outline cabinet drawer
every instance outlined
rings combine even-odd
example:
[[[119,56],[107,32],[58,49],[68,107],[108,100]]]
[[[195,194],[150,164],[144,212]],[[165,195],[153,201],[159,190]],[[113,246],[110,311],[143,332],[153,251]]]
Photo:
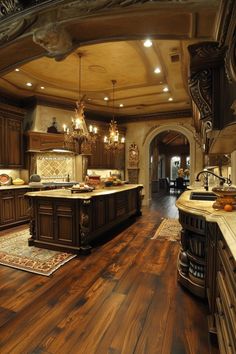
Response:
[[[234,291],[236,294],[236,263],[233,258],[233,257],[228,248],[221,239],[218,243],[218,250],[221,257],[223,263],[225,267],[227,272],[229,275],[231,279],[232,285],[234,287]]]
[[[233,348],[234,352],[236,351],[235,345],[236,341],[236,321],[235,310],[233,306],[231,305],[231,301],[226,284],[225,284],[223,276],[221,272],[217,272],[217,285],[219,292],[219,296],[216,301],[219,314],[223,314],[224,316],[224,321],[225,327],[227,330],[228,345],[232,348]]]

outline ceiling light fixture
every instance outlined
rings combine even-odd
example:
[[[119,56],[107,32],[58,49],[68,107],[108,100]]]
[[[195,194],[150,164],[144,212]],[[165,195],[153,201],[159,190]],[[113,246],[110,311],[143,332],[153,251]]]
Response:
[[[152,46],[152,41],[150,39],[146,39],[143,44],[146,48],[147,46],[147,48]]]
[[[115,108],[114,101],[114,92],[115,88],[116,80],[112,80],[113,90],[113,95],[112,99],[113,103],[113,112],[112,119],[110,123],[109,130],[109,136],[104,136],[104,139],[105,149],[109,150],[113,152],[120,150],[124,148],[125,138],[123,137],[120,138],[119,135],[118,127],[117,126],[117,122],[115,121],[114,112]]]
[[[108,96],[104,97],[104,101],[108,101],[110,99],[107,97]]]
[[[158,66],[156,69],[155,67],[154,73],[158,74],[161,73],[161,70]]]
[[[31,87],[32,87],[33,84],[31,82],[28,82],[27,81],[26,86]]]
[[[18,68],[16,68],[15,71],[18,72],[21,70]]]
[[[40,89],[44,90],[46,88],[43,86],[41,86]]]
[[[124,107],[124,104],[120,103],[122,104],[119,104],[119,107]]]
[[[82,69],[81,65],[82,55],[81,53],[78,54],[79,60],[79,99],[80,100],[76,101],[75,115],[76,116],[72,117],[71,126],[69,127],[65,124],[63,125],[64,133],[64,137],[65,145],[68,150],[74,150],[80,154],[92,154],[92,148],[95,144],[97,137],[98,128],[92,125],[90,125],[88,130],[85,120],[84,111],[84,101],[85,95],[81,95],[81,85]]]
[[[173,99],[174,98],[170,97],[169,96],[168,101],[173,101]]]
[[[163,87],[163,92],[168,92],[169,90],[168,86],[167,88],[166,86],[164,89]]]

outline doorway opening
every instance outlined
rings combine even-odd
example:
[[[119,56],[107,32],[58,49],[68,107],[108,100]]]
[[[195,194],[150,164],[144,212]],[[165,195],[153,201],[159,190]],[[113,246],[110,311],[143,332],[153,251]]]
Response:
[[[189,183],[190,167],[191,163],[190,156],[190,145],[186,136],[181,132],[173,130],[165,130],[154,137],[150,144],[150,197],[153,198],[165,193],[174,193],[179,194],[186,188]]]

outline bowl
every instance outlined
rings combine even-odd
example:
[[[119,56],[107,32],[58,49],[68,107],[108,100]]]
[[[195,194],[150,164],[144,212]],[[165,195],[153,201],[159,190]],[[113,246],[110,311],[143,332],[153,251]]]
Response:
[[[232,187],[220,188],[222,187],[213,187],[211,191],[219,197],[235,197],[236,195],[236,188]]]
[[[104,184],[106,187],[109,187],[113,185],[113,181],[105,181]]]

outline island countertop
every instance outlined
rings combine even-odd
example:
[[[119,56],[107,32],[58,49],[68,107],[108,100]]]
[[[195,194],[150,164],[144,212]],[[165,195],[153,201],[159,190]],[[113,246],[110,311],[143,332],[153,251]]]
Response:
[[[27,192],[26,195],[30,197],[39,197],[46,198],[44,197],[53,198],[78,199],[91,199],[92,197],[101,196],[117,193],[134,189],[138,187],[142,188],[144,186],[140,184],[126,184],[119,186],[107,187],[100,189],[96,189],[90,192],[83,192],[75,193],[77,192],[72,193],[70,189],[60,189],[50,190],[31,192]]]
[[[207,222],[216,222],[218,225],[231,252],[236,261],[236,210],[231,212],[227,212],[223,210],[217,210],[213,208],[213,201],[191,200],[190,197],[193,190],[190,191],[186,191],[177,199],[176,204],[177,208],[185,212],[190,213],[196,215],[203,216]],[[194,190],[196,192],[203,190]]]

